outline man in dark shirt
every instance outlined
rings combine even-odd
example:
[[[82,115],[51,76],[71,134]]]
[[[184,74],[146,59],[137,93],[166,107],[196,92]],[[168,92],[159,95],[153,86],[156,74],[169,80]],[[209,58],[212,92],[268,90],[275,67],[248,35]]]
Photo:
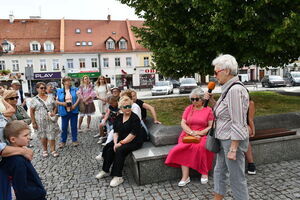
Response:
[[[12,177],[12,183],[15,193],[17,200],[45,200],[46,192],[38,175],[36,171],[29,160],[22,156],[17,155],[9,157],[3,159],[1,163],[1,168],[5,171],[8,176]],[[15,121],[9,122],[4,129],[4,135],[6,139],[10,142],[11,146],[18,147],[23,147],[28,145],[30,129],[28,125],[24,121],[16,120]]]

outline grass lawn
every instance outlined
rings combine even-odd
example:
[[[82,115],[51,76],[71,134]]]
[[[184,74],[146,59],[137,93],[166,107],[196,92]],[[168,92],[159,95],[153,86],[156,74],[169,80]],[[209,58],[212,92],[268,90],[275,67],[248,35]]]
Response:
[[[256,116],[259,116],[280,113],[284,113],[291,112],[300,111],[300,97],[294,96],[288,96],[279,94],[275,92],[265,91],[259,91],[257,92],[250,92],[250,95],[254,101],[256,106]],[[155,107],[158,116],[158,120],[160,120],[163,124],[168,125],[180,125],[181,117],[185,107],[190,104],[188,97],[179,97],[177,98],[158,99],[152,100],[145,100],[145,102]],[[216,99],[220,95],[215,95]],[[148,113],[150,116],[151,114],[149,111]]]

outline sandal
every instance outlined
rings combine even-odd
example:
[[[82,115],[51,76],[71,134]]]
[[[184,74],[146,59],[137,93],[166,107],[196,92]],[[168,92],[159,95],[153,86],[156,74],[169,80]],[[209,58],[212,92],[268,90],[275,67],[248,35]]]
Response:
[[[64,144],[63,142],[59,144],[59,148],[64,148],[65,146],[65,142]]]
[[[44,157],[48,157],[48,152],[47,151],[43,151],[42,156],[42,157],[46,158]]]
[[[79,144],[79,142],[75,141],[77,142],[74,142],[72,143],[73,147],[77,147]]]
[[[58,157],[59,155],[59,153],[55,151],[51,152],[51,155],[54,157]]]

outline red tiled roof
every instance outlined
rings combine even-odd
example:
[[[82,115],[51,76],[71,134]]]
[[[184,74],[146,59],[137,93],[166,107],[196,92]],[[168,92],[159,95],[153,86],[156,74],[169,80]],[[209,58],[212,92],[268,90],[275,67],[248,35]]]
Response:
[[[1,42],[5,39],[12,42],[15,46],[14,54],[30,53],[30,45],[29,45],[31,41],[38,41],[42,46],[45,41],[49,40],[53,42],[55,47],[54,52],[59,52],[60,32],[60,20],[55,20],[33,19],[16,19],[11,25],[8,19],[4,20],[0,20],[0,40]],[[45,53],[43,50],[39,53]],[[32,54],[37,54],[36,52]]]

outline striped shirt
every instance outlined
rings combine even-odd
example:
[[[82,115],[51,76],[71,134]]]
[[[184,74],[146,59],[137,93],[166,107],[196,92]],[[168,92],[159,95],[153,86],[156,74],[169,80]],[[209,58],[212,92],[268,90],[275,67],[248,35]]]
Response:
[[[249,103],[249,95],[246,89],[241,85],[237,84],[229,88],[233,83],[239,81],[238,77],[234,77],[227,82],[222,86],[222,94],[216,104],[214,108],[216,120],[215,123],[215,137],[222,140],[228,140],[226,139],[235,140],[244,140],[249,137],[247,121],[247,115]],[[229,90],[225,98],[221,101],[228,88]]]

